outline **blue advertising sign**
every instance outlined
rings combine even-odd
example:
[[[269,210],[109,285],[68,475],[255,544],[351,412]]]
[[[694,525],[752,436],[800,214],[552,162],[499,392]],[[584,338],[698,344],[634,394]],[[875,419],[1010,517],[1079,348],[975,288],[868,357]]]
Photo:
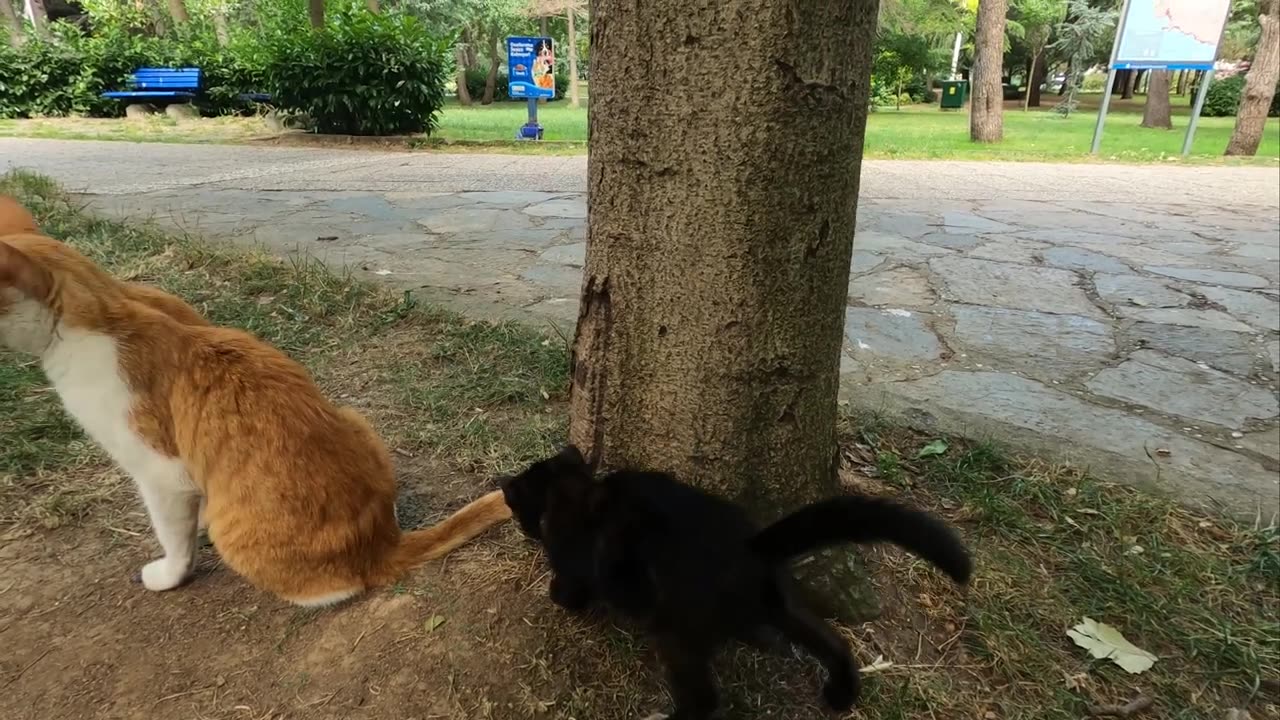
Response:
[[[555,95],[555,63],[553,42],[552,38],[534,37],[507,37],[509,94],[513,98],[542,98],[553,99]]]

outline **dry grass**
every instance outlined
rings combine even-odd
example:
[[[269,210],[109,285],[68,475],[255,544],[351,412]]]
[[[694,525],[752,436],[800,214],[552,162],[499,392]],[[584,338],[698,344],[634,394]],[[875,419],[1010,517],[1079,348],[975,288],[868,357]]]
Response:
[[[969,592],[961,593],[915,559],[891,548],[871,551],[869,566],[884,612],[877,621],[844,629],[864,665],[881,658],[893,664],[867,676],[864,706],[853,716],[867,720],[934,718],[950,720],[1078,720],[1094,704],[1153,698],[1141,720],[1222,720],[1230,708],[1247,708],[1255,720],[1280,717],[1280,543],[1274,527],[1247,527],[1187,512],[1166,501],[1092,479],[1075,470],[1007,456],[994,447],[953,442],[939,455],[919,457],[926,440],[876,418],[858,417],[846,421],[844,480],[859,489],[895,494],[945,515],[959,526],[977,556],[978,570]],[[12,175],[0,180],[0,192],[15,192],[30,201],[52,235],[65,237],[118,274],[159,284],[186,297],[216,321],[249,328],[308,364],[328,394],[367,412],[398,454],[406,484],[405,523],[429,522],[490,477],[543,454],[562,437],[567,363],[563,341],[516,325],[473,322],[417,303],[411,295],[392,296],[312,263],[293,264],[89,217],[38,176]],[[334,615],[282,614],[242,607],[246,591],[223,579],[207,604],[233,628],[207,641],[256,658],[228,680],[227,694],[316,638],[350,627],[345,653],[389,684],[405,652],[413,648],[428,661],[470,663],[471,670],[430,681],[447,698],[432,717],[635,719],[663,705],[662,685],[641,631],[606,617],[569,618],[545,600],[545,562],[512,526],[488,541],[468,546],[422,577],[408,579],[379,598]],[[146,541],[148,530],[129,485],[65,418],[32,362],[6,354],[0,367],[0,538],[41,537],[112,556]],[[818,668],[787,649],[743,648],[726,652],[717,665],[730,718],[814,719],[826,716],[817,705]],[[1091,661],[1064,633],[1086,615],[1118,627],[1130,640],[1161,657],[1152,670],[1132,677],[1107,662]],[[338,717],[340,701],[290,674],[289,683],[240,690],[254,708],[293,708],[300,717]],[[378,609],[402,594],[420,603],[381,620]],[[449,623],[432,633],[417,612],[440,613]],[[377,719],[414,716],[413,707],[365,713]],[[184,606],[170,602],[151,609],[158,616]],[[442,638],[467,657],[443,655]],[[239,717],[230,709],[191,716]],[[192,699],[183,694],[167,701],[176,709]],[[404,624],[390,640],[384,623]],[[68,625],[83,611],[68,604]],[[498,675],[481,683],[476,667]]]

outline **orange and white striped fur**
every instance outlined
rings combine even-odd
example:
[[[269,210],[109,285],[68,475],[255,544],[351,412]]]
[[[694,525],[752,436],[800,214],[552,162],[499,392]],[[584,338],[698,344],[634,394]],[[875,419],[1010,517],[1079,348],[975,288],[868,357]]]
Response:
[[[418,564],[443,555],[511,516],[500,491],[489,492],[432,528],[401,533],[395,518],[396,485],[390,453],[360,413],[328,402],[302,366],[247,332],[212,326],[185,302],[152,287],[116,280],[70,246],[41,234],[13,210],[26,211],[10,198],[0,197],[0,345],[36,356],[67,410],[136,482],[164,555],[141,568],[142,583],[152,591],[175,589],[190,577],[196,555],[198,515],[202,509],[209,536],[226,564],[256,586],[302,606],[328,605],[392,582]]]

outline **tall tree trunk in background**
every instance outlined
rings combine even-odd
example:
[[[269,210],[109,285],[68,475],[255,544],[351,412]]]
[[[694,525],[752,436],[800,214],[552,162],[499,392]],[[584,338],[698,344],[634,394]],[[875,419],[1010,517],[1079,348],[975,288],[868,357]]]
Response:
[[[1261,29],[1257,51],[1247,74],[1234,130],[1226,150],[1226,155],[1252,156],[1256,154],[1266,127],[1266,121],[1280,75],[1280,0],[1272,0],[1259,5]]]
[[[465,28],[461,36],[463,47],[463,59],[465,67],[468,71],[473,71],[477,69],[478,65],[478,60],[474,40],[475,36],[470,28]]]
[[[308,0],[308,9],[309,21],[312,28],[317,29],[323,29],[325,22],[325,0]]]
[[[1188,72],[1187,70],[1180,70],[1178,73],[1176,93],[1180,96],[1185,95]]]
[[[978,7],[974,40],[975,56],[971,76],[972,99],[970,109],[970,139],[977,142],[999,142],[1003,135],[1003,90],[1002,86],[1004,39],[1008,0],[981,0]]]
[[[1133,99],[1136,82],[1138,78],[1138,71],[1132,70],[1127,70],[1122,89],[1122,99]]]
[[[366,4],[367,8],[371,13],[376,14],[380,14],[381,10],[380,5],[380,0],[366,0]]]
[[[1172,129],[1170,91],[1170,71],[1164,70],[1153,70],[1150,74],[1150,79],[1141,126],[1149,128]]]
[[[1048,77],[1048,69],[1043,50],[1036,55],[1037,61],[1033,75],[1033,81],[1028,93],[1028,107],[1041,107],[1042,87],[1045,83]]]
[[[23,30],[23,22],[22,18],[14,7],[13,0],[0,0],[0,14],[4,15],[4,20],[6,27],[6,32],[11,46],[16,47],[22,45],[25,40],[25,36]]]
[[[186,26],[190,21],[190,16],[186,7],[184,0],[167,0],[167,4],[170,15],[177,27]]]
[[[494,102],[499,66],[501,62],[500,38],[500,29],[496,26],[489,31],[489,66],[481,105],[489,105]]]
[[[214,9],[211,14],[216,40],[221,47],[225,47],[230,44],[230,32],[225,8],[220,6]]]
[[[670,472],[770,517],[837,489],[837,391],[878,0],[649,0],[594,0],[591,5],[592,88],[588,168],[589,210],[587,253],[577,329],[571,359],[570,436],[592,462],[604,467],[637,467]],[[752,93],[741,92],[742,78],[751,78]]]
[[[576,9],[573,3],[569,3],[567,11],[568,64],[569,80],[569,92],[571,104],[574,108],[580,108],[577,49],[577,42],[575,21]]]
[[[460,46],[455,47],[457,98],[460,104],[464,106],[470,106],[472,102],[467,83],[467,75],[465,59],[465,50]]]
[[[50,38],[49,23],[46,8],[43,0],[29,0],[29,5],[31,12],[31,20],[37,36],[46,39]]]
[[[1038,53],[1033,51],[1031,54],[1030,64],[1027,74],[1027,87],[1024,99],[1024,113],[1028,110],[1031,105],[1033,90],[1036,97],[1036,105],[1039,106],[1039,94],[1038,85],[1036,82],[1036,76]]]

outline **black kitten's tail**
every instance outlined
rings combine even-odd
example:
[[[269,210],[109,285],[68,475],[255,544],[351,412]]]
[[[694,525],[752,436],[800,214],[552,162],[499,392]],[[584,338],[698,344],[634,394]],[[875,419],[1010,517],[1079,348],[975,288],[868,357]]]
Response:
[[[843,542],[860,542],[889,541],[906,549],[932,563],[961,585],[967,583],[972,569],[972,562],[965,547],[955,531],[939,518],[927,512],[916,510],[886,499],[867,496],[844,496],[815,503],[805,507],[763,529],[750,540],[752,550],[772,560],[781,562],[811,550]]]

